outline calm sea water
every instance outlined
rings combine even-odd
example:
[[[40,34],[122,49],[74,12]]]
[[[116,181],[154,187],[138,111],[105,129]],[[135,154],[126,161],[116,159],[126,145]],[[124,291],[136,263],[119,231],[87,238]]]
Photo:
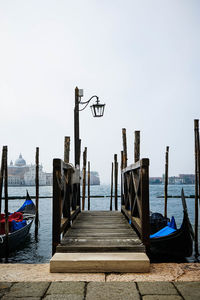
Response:
[[[32,226],[29,237],[25,243],[25,247],[10,255],[9,262],[14,263],[48,263],[51,257],[52,242],[51,238],[52,234],[52,199],[45,198],[39,200],[39,218],[40,224],[38,237],[38,241],[35,241],[34,234],[34,225]],[[156,197],[164,194],[164,185],[150,185],[150,210],[153,212],[159,212],[163,214],[164,210],[164,200]],[[168,198],[168,217],[174,216],[178,227],[182,224],[183,212],[181,199],[173,198]],[[168,190],[168,195],[181,195],[181,188],[184,188],[185,195],[194,195],[194,185],[169,185]],[[91,199],[91,210],[109,210],[110,204],[110,199],[105,197],[101,198],[95,198]],[[91,195],[101,195],[103,196],[110,195],[110,185],[101,185],[99,186],[91,186]],[[26,196],[26,187],[9,187],[9,196]],[[194,199],[186,199],[191,223],[194,224]],[[9,211],[15,211],[21,206],[24,200],[9,200]],[[52,187],[40,187],[40,196],[52,196]],[[29,194],[35,196],[35,187],[28,187]],[[119,198],[118,202],[119,210],[121,205],[121,199]],[[86,210],[87,208],[87,198],[86,200]],[[194,260],[191,257],[190,261]],[[200,234],[200,227],[199,232]]]

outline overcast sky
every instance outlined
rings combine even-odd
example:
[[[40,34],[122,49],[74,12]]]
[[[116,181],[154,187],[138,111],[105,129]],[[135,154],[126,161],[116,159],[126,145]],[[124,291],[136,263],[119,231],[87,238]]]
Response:
[[[89,108],[80,113],[80,131],[82,142],[82,149],[87,146],[91,169],[99,172],[102,182],[109,182],[113,155],[117,153],[119,159],[122,148],[122,128],[127,128],[128,156],[128,163],[133,163],[134,130],[141,130],[141,157],[148,157],[150,161],[150,176],[161,176],[164,171],[166,145],[170,146],[169,163],[169,175],[194,172],[194,146],[193,127],[194,119],[200,117],[200,1],[186,0],[81,0],[77,1],[57,0],[22,0],[0,0],[0,96],[1,102],[0,113],[0,146],[8,145],[9,159],[15,161],[21,152],[27,163],[34,163],[36,146],[40,147],[40,159],[45,171],[51,171],[53,157],[63,158],[64,136],[71,136],[71,162],[74,161],[73,129],[74,91],[76,86],[84,89],[84,100],[88,100],[94,94],[98,95],[102,103],[106,103],[104,118],[94,119]]]

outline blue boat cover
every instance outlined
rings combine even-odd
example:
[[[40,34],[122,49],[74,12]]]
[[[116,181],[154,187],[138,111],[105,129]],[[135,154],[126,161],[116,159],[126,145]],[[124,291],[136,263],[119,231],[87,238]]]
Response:
[[[12,220],[11,224],[12,222],[12,226],[11,229],[12,227],[11,231],[13,232],[18,230],[22,228],[26,225],[26,220],[20,221],[22,222],[16,222],[15,220]]]
[[[29,200],[28,198],[23,204],[17,211],[18,212],[24,211],[25,207],[29,205],[32,205],[33,203],[31,199]]]
[[[172,217],[171,222],[167,223],[169,224],[157,232],[151,235],[150,234],[150,238],[154,238],[167,236],[168,235],[176,231],[177,229],[175,220],[173,216]]]

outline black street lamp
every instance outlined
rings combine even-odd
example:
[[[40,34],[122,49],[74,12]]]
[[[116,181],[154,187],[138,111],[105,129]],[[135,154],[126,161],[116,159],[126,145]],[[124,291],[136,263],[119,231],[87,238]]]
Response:
[[[79,129],[79,111],[83,111],[88,105],[92,99],[96,98],[96,103],[90,106],[93,116],[94,117],[102,117],[104,113],[105,104],[100,104],[99,98],[95,95],[91,97],[88,101],[81,101],[81,99],[83,96],[83,90],[76,87],[75,90],[75,99],[74,118],[74,135],[75,163],[75,168],[77,165],[80,166],[80,146]],[[79,105],[83,105],[85,106],[81,109],[79,109]]]

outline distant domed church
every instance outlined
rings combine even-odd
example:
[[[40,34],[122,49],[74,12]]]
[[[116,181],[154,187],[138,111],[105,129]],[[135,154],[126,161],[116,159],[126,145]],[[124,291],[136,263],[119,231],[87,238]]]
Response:
[[[26,162],[23,158],[20,152],[19,158],[15,161],[15,166],[19,167],[23,167],[26,166]]]
[[[19,158],[16,160],[14,165],[13,166],[13,161],[11,160],[10,164],[8,167],[8,185],[23,185],[25,184],[24,179],[24,175],[29,169],[30,168],[26,165],[26,161],[23,158],[20,152]]]
[[[14,165],[12,159],[8,168],[8,185],[11,186],[30,186],[35,185],[35,165],[27,165],[25,159],[23,158],[21,152],[18,159],[17,158]],[[39,184],[42,185],[51,185],[52,183],[52,174],[43,172],[43,168],[42,165],[39,165]]]

